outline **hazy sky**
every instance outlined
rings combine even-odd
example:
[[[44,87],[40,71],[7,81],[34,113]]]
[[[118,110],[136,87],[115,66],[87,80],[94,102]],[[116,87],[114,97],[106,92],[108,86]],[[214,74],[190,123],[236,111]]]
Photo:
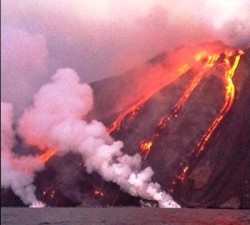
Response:
[[[177,0],[173,1],[167,0],[78,0],[2,0],[1,15],[2,48],[1,52],[2,58],[2,100],[14,103],[29,104],[34,93],[60,68],[68,67],[74,69],[80,76],[82,81],[87,82],[101,79],[105,77],[118,75],[140,64],[162,52],[183,45],[215,40],[221,40],[230,45],[244,44],[249,41],[250,33],[250,2],[246,0],[207,0],[203,1],[197,0]]]

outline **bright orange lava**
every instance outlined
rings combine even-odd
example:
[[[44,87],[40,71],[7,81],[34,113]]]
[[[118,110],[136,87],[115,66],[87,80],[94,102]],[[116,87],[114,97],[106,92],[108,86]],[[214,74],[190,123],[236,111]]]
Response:
[[[45,163],[46,162],[56,153],[56,150],[54,149],[47,149],[44,153],[39,156],[39,159]]]
[[[203,73],[199,72],[192,80],[191,83],[184,92],[175,105],[173,110],[171,114],[167,117],[164,117],[159,120],[157,127],[158,125],[161,129],[162,128],[166,127],[169,121],[173,118],[177,118],[181,112],[182,110],[183,105],[184,105],[192,93],[199,83],[202,77]]]
[[[181,172],[177,177],[178,180],[182,182],[183,182],[186,176],[187,172],[189,168],[189,166],[185,166],[182,170]]]
[[[140,150],[142,155],[144,155],[143,157],[145,160],[150,151],[153,143],[154,142],[150,141],[142,140],[140,143]]]
[[[240,56],[245,53],[240,49],[236,54],[234,50],[221,49],[217,51],[211,51],[207,49],[195,53],[193,59],[198,64],[188,64],[184,63],[176,69],[176,74],[183,74],[193,67],[196,74],[194,75],[190,83],[175,105],[170,115],[162,117],[157,124],[155,131],[150,137],[145,139],[140,142],[139,147],[140,152],[143,156],[143,159],[146,159],[152,149],[155,140],[160,134],[161,130],[166,128],[171,120],[178,118],[181,113],[183,108],[193,92],[196,88],[204,76],[213,68],[218,64],[224,66],[224,74],[226,81],[224,100],[224,103],[219,112],[207,129],[196,146],[191,152],[190,156],[198,156],[204,149],[214,131],[231,107],[233,103],[235,95],[235,88],[232,79],[240,60]],[[133,105],[124,110],[120,116],[109,126],[108,131],[111,132],[119,130],[123,122],[126,126],[133,121],[146,101],[161,88],[165,86],[164,82],[161,86],[138,101]],[[180,172],[176,177],[177,180],[183,182],[190,168],[190,165],[182,165]],[[176,184],[176,181],[172,182]]]
[[[166,85],[163,81],[156,89],[150,91],[143,97],[131,106],[125,109],[116,119],[107,129],[109,133],[112,133],[113,131],[117,131],[120,129],[121,125],[121,123],[125,121],[127,118],[127,122],[130,123],[137,115],[140,109],[143,107],[144,103],[158,91]],[[187,63],[183,63],[185,64],[182,64],[177,68],[175,72],[176,76],[177,77],[187,72],[192,66]]]
[[[196,156],[202,152],[203,151],[206,144],[210,138],[214,131],[225,115],[229,110],[231,107],[233,103],[235,95],[235,88],[232,79],[235,71],[239,63],[240,59],[240,55],[243,54],[240,50],[237,56],[236,54],[232,67],[230,64],[229,57],[230,57],[234,54],[231,52],[225,52],[225,56],[224,63],[226,67],[225,76],[227,84],[226,85],[225,90],[226,88],[224,99],[224,103],[220,111],[211,124],[197,145],[195,149],[191,151],[191,154],[195,154]]]
[[[158,123],[157,128],[158,132],[154,133],[150,138],[150,146],[146,145],[145,146],[146,140],[142,140],[140,144],[140,149],[141,153],[144,153],[144,157],[142,158],[146,159],[151,149],[151,147],[155,139],[155,138],[159,136],[159,130],[165,129],[171,120],[178,117],[182,111],[182,109],[192,93],[198,85],[204,75],[212,65],[214,65],[215,61],[219,58],[219,54],[215,54],[207,57],[207,58],[202,55],[204,53],[194,56],[197,61],[204,59],[203,58],[207,59],[203,66],[199,68],[199,70],[196,74],[192,79],[189,86],[186,89],[175,105],[173,110],[171,114],[169,116],[163,117],[162,117]]]
[[[107,129],[109,133],[113,132],[115,130],[119,130],[122,122],[127,116],[130,122],[134,119],[141,108],[148,98],[143,98],[130,107],[122,112],[119,116]]]
[[[201,139],[198,143],[196,147],[192,150],[190,155],[196,157],[200,155],[200,154],[204,149],[211,136],[219,124],[230,109],[233,103],[235,95],[235,87],[232,79],[234,75],[236,69],[238,65],[240,60],[240,56],[245,53],[241,50],[240,49],[236,55],[233,51],[225,52],[225,57],[223,61],[225,66],[225,73],[224,75],[226,79],[225,93],[224,98],[224,103],[220,111],[209,126],[205,133],[203,135]],[[189,168],[189,166],[185,166],[181,171],[175,178],[181,182],[183,182],[187,175],[187,172]],[[230,58],[234,55],[234,60],[231,66],[230,62]],[[172,184],[176,184],[176,181],[173,181]]]

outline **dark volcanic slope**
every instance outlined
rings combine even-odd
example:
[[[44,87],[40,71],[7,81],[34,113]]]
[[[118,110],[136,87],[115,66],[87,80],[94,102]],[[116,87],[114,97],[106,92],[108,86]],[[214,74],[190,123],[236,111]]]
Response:
[[[157,130],[157,123],[163,116],[168,117],[173,113],[175,103],[195,75],[195,71],[190,71],[185,74],[174,82],[166,86],[154,94],[139,110],[132,120],[128,117],[124,118],[118,130],[112,131],[112,136],[123,141],[125,146],[124,149],[125,153],[133,154],[141,151],[140,144],[142,140],[151,140],[153,134],[157,134],[144,163],[151,166],[155,172],[154,179],[160,183],[165,189],[172,189],[174,197],[182,204],[189,207],[236,207],[249,208],[250,158],[249,152],[250,146],[250,94],[249,90],[250,80],[249,68],[250,64],[249,56],[250,50],[246,50],[246,53],[242,57],[233,79],[235,84],[236,92],[236,98],[230,110],[224,117],[202,152],[198,157],[191,157],[190,153],[205,132],[208,127],[219,112],[223,104],[223,90],[225,80],[220,70],[215,70],[204,76],[197,86],[191,93],[184,107],[180,107],[180,112],[177,113],[176,118],[172,119],[164,129]],[[177,182],[173,187],[172,182],[185,166],[189,166],[183,182]]]
[[[221,205],[224,207],[235,207],[250,208],[250,88],[250,51],[246,51],[246,55],[242,56],[241,62],[236,72],[234,82],[236,86],[237,93],[236,100],[230,111],[226,116],[215,133],[198,164],[194,166],[191,173],[188,176],[183,186],[179,186],[179,190],[176,190],[175,196],[181,200],[186,205],[209,207],[217,207]]]
[[[95,106],[92,113],[92,117],[103,122],[107,125],[110,121],[110,116],[118,113],[132,103],[149,93],[150,91],[169,84],[179,76],[183,74],[180,70],[178,75],[176,71],[180,69],[184,64],[193,64],[193,56],[204,49],[209,52],[219,52],[226,47],[222,42],[214,42],[212,43],[205,43],[194,46],[181,47],[171,52],[160,54],[139,67],[120,76],[107,78],[100,81],[93,82],[90,84],[93,90]]]
[[[155,178],[164,188],[168,188],[168,184],[174,179],[175,175],[178,171],[180,162],[184,162],[186,160],[191,149],[194,148],[197,141],[207,128],[212,119],[214,118],[219,110],[223,99],[222,92],[216,90],[222,90],[222,75],[221,77],[211,74],[203,79],[198,87],[193,92],[177,117],[172,119],[166,128],[160,129],[158,138],[156,137],[146,161],[153,169],[155,172]],[[191,71],[170,85],[164,88],[156,94],[145,104],[131,124],[127,127],[122,127],[117,131],[115,131],[111,134],[117,139],[121,139],[125,144],[124,150],[126,153],[133,154],[139,152],[139,145],[140,141],[148,138],[157,131],[156,124],[163,116],[169,117],[173,111],[175,104],[181,96],[186,87],[191,83],[192,77],[189,77],[197,75]],[[207,95],[208,90],[212,90],[217,94]]]
[[[139,142],[144,139],[150,137],[155,131],[155,126],[161,117],[172,114],[173,109],[175,104],[181,96],[186,88],[191,82],[190,78],[195,75],[190,71],[178,79],[173,83],[163,88],[152,96],[142,107],[134,119],[131,122],[129,116],[123,121],[119,129],[112,132],[112,136],[116,139],[122,139],[125,145],[124,147],[124,151],[129,154],[134,154],[138,152],[139,148]]]

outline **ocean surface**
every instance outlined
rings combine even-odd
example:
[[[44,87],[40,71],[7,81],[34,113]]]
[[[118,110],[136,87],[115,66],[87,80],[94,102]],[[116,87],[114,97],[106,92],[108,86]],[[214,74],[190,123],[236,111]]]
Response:
[[[203,209],[170,209],[148,208],[139,208],[129,207],[123,208],[120,208],[1,208],[1,225],[103,225],[107,224],[112,225],[182,225],[212,225],[216,224],[227,225],[250,225],[250,210],[225,210]]]

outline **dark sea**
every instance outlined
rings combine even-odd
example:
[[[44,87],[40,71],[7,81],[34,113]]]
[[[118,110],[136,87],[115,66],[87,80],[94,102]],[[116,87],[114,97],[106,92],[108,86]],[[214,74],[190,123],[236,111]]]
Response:
[[[225,210],[203,209],[170,209],[148,208],[141,208],[128,207],[124,208],[1,208],[1,224],[4,225],[103,225],[107,224],[114,225],[182,225],[212,225],[216,224],[227,225],[250,225],[250,210]]]

